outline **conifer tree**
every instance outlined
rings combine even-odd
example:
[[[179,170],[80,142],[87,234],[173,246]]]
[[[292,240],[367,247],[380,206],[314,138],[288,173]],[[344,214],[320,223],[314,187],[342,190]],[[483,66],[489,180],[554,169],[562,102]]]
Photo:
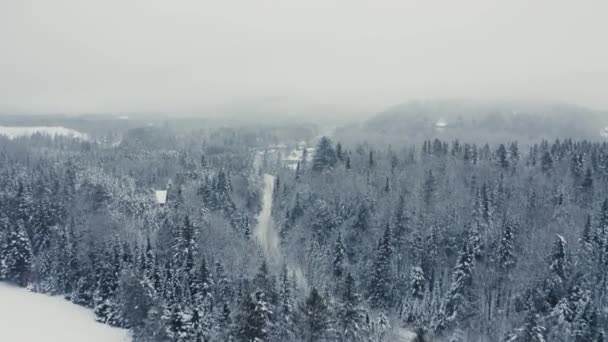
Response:
[[[98,272],[96,289],[94,295],[94,310],[96,318],[99,322],[106,323],[111,325],[120,326],[122,322],[120,315],[120,311],[117,300],[119,282],[120,264],[120,255],[119,246],[114,242],[109,250],[105,249],[104,257],[98,267]]]
[[[339,161],[343,161],[344,159],[343,149],[341,144],[339,141],[336,146],[336,156]]]
[[[506,170],[510,167],[509,160],[509,156],[506,148],[504,144],[500,144],[496,152],[497,161],[499,165],[502,169]]]
[[[385,193],[389,193],[391,190],[390,182],[389,177],[386,177],[385,185],[384,186],[383,190]]]
[[[564,238],[560,235],[556,235],[549,261],[550,263],[549,268],[550,274],[548,280],[548,285],[546,297],[547,301],[553,308],[563,296],[567,286],[568,277],[570,266],[568,256],[567,244]]]
[[[527,313],[523,326],[514,333],[507,337],[506,341],[511,342],[546,342],[545,335],[546,331],[545,327],[540,324],[538,314],[531,310]]]
[[[299,181],[302,176],[301,163],[299,160],[296,165],[295,174],[295,180],[298,181]]]
[[[549,151],[545,151],[541,158],[541,169],[543,173],[549,173],[553,168],[553,159],[550,152]]]
[[[282,340],[292,340],[295,335],[295,324],[294,297],[293,289],[288,272],[287,264],[283,264],[281,271],[280,278],[279,298],[280,302],[277,322],[278,328],[278,337]]]
[[[425,286],[426,280],[422,268],[418,266],[412,268],[410,279],[411,294],[413,298],[419,300],[423,299],[425,291]]]
[[[321,172],[325,170],[330,169],[334,167],[337,161],[336,152],[333,147],[330,139],[326,137],[322,137],[319,142],[316,149],[313,157],[312,166],[312,170],[316,172]]]
[[[350,273],[346,275],[344,282],[344,288],[341,296],[337,314],[337,325],[339,341],[343,342],[350,341],[360,341],[365,337],[364,324],[365,316],[365,312],[361,305],[361,300],[360,296],[356,291],[356,284],[354,279]]]
[[[267,341],[272,331],[273,327],[272,317],[273,313],[270,303],[267,301],[263,291],[258,290],[252,295],[245,295],[241,304],[241,308],[237,320],[237,327],[236,335],[240,341],[247,342]]]
[[[518,144],[515,140],[515,142],[512,142],[509,147],[509,152],[510,162],[512,166],[514,166],[519,162],[520,158],[520,154]]]
[[[342,236],[340,231],[338,237],[335,243],[334,248],[333,270],[333,274],[337,279],[341,278],[344,272],[345,268],[345,249],[344,245],[342,241]]]
[[[450,287],[446,295],[445,300],[435,324],[435,329],[440,332],[445,331],[455,324],[465,321],[471,313],[469,310],[470,304],[474,301],[473,294],[471,290],[472,282],[472,275],[474,264],[474,253],[469,247],[467,243],[465,243],[462,250],[459,255],[457,262],[452,273],[452,279]]]
[[[300,307],[300,312],[302,319],[300,328],[305,341],[310,342],[321,341],[327,334],[330,328],[330,316],[329,309],[323,297],[319,294],[317,289],[313,287],[309,295],[305,301]]]
[[[26,286],[32,264],[32,250],[30,240],[25,230],[23,220],[19,219],[16,224],[10,225],[10,230],[5,238],[4,245],[2,249],[0,264],[0,275],[7,279],[16,283],[21,286]]]
[[[392,280],[392,255],[393,251],[392,240],[392,233],[389,225],[387,224],[384,234],[379,244],[379,246],[374,263],[370,285],[370,303],[373,308],[382,308],[387,309],[390,305],[390,295]]]
[[[498,256],[498,266],[502,274],[503,274],[508,278],[511,271],[515,266],[517,261],[517,258],[515,249],[515,245],[513,228],[511,223],[506,223],[504,229],[503,233],[500,240],[497,252]]]

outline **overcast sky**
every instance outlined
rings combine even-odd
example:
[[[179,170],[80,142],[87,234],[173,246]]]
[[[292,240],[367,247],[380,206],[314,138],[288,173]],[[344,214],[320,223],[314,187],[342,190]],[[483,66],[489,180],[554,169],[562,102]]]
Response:
[[[165,0],[0,0],[0,112],[205,112],[228,106],[269,105],[328,107],[376,111],[406,100],[435,98],[530,99],[563,101],[608,110],[608,0],[421,0],[417,1],[339,0]]]

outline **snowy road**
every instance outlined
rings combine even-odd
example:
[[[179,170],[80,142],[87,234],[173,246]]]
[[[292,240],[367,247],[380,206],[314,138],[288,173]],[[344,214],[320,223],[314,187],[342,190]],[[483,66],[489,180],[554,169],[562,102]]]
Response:
[[[262,200],[262,209],[258,217],[258,223],[255,231],[255,235],[258,243],[261,247],[267,257],[275,261],[280,256],[279,247],[279,237],[273,226],[272,215],[272,206],[275,176],[264,174],[264,188]]]
[[[126,330],[115,328],[95,322],[94,315],[91,310],[68,302],[61,297],[54,297],[30,292],[25,289],[13,286],[0,281],[0,335],[2,341],[13,342],[126,342],[131,340]]]

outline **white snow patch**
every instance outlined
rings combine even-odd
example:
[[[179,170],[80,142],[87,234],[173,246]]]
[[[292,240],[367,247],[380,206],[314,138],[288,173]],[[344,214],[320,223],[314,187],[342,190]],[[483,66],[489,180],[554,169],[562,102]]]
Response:
[[[127,342],[131,340],[127,330],[115,328],[96,322],[92,311],[88,309],[71,303],[60,297],[55,297],[30,292],[24,289],[0,281],[0,333],[3,341],[46,342]]]
[[[412,342],[417,336],[418,335],[414,332],[404,328],[398,328],[397,331],[397,337],[399,342]]]
[[[166,204],[167,196],[167,191],[165,190],[156,190],[155,193],[156,200],[158,204]]]
[[[0,135],[4,135],[10,139],[14,139],[20,137],[30,137],[35,134],[39,134],[51,136],[51,137],[62,136],[70,137],[85,140],[89,139],[88,135],[72,129],[60,126],[0,126]]]

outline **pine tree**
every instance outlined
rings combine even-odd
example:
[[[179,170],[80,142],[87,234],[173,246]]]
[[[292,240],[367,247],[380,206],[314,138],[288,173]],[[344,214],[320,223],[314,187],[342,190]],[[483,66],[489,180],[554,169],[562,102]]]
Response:
[[[541,158],[541,169],[543,173],[549,173],[553,168],[553,159],[550,152],[549,151],[545,151]]]
[[[412,268],[410,276],[410,282],[411,292],[412,298],[420,300],[423,299],[425,291],[425,285],[426,281],[422,267],[416,266]]]
[[[30,241],[25,230],[23,220],[19,220],[17,223],[10,226],[10,230],[5,238],[4,245],[2,249],[0,264],[0,275],[7,279],[16,283],[21,286],[27,286],[29,274],[32,264],[32,250]]]
[[[270,303],[267,301],[263,291],[259,290],[252,295],[246,295],[241,304],[241,310],[237,318],[237,328],[236,335],[240,341],[247,342],[267,341],[271,333],[274,326],[272,320],[273,312]]]
[[[295,174],[295,180],[298,181],[301,179],[302,175],[301,163],[299,160],[296,165]]]
[[[390,193],[391,190],[390,181],[388,177],[386,177],[385,185],[383,189],[384,192],[386,193]]]
[[[548,285],[546,297],[547,302],[553,307],[558,303],[559,299],[563,297],[567,284],[569,271],[570,267],[568,257],[567,244],[564,238],[560,235],[556,235],[549,262],[550,262],[549,268],[550,274],[548,280]]]
[[[470,249],[467,243],[465,243],[452,273],[452,278],[451,285],[446,295],[445,300],[435,325],[435,329],[440,332],[445,331],[455,324],[465,321],[471,313],[469,307],[474,300],[471,290],[473,277],[472,276],[474,264],[474,253]]]
[[[344,289],[341,296],[337,314],[338,335],[340,342],[353,341],[360,341],[365,337],[364,324],[365,316],[365,312],[361,305],[361,300],[360,296],[356,291],[356,284],[354,279],[350,273],[345,277],[344,284]]]
[[[499,165],[502,169],[507,170],[510,166],[509,162],[509,158],[507,150],[504,144],[500,144],[496,152],[497,161]]]
[[[339,161],[343,161],[344,160],[344,156],[342,146],[340,142],[338,142],[336,146],[336,156]]]
[[[224,268],[219,260],[217,260],[215,266],[215,272],[214,289],[215,287],[214,301],[217,301],[219,303],[225,303],[229,301],[233,295],[231,285],[229,281]]]
[[[312,170],[316,172],[321,172],[330,169],[334,167],[337,161],[336,152],[333,147],[330,139],[326,137],[322,137],[319,142],[316,149],[313,157],[312,166]]]
[[[517,258],[515,248],[514,234],[512,224],[506,223],[504,229],[498,248],[497,252],[498,256],[498,266],[502,274],[503,274],[507,277],[509,277],[511,270],[516,266]]]
[[[540,324],[538,314],[531,310],[527,313],[523,326],[516,331],[515,333],[510,335],[505,341],[512,342],[545,342],[545,327]]]
[[[587,269],[586,273],[590,271],[589,268],[593,267],[594,257],[594,233],[591,221],[591,215],[587,215],[587,218],[580,238],[579,239],[579,246],[580,250],[579,255],[579,259],[582,263],[582,266]]]
[[[335,243],[334,248],[333,270],[333,274],[337,279],[341,278],[344,272],[345,268],[345,247],[342,241],[342,236],[340,231],[338,237]]]
[[[173,252],[173,257],[180,267],[180,270],[188,274],[191,273],[194,266],[194,259],[198,249],[196,238],[196,231],[190,220],[188,215],[186,215],[182,225],[175,228],[173,232],[174,237]]]
[[[191,313],[188,307],[182,303],[182,298],[183,294],[181,291],[185,289],[178,283],[175,277],[170,285],[170,295],[165,301],[165,305],[162,318],[164,323],[165,332],[172,342],[187,342],[192,341],[191,336],[192,336]]]
[[[279,310],[277,322],[278,338],[282,340],[293,340],[295,333],[295,323],[294,300],[293,288],[289,277],[287,265],[283,264],[281,271],[280,278],[279,300],[280,300]]]
[[[431,206],[433,204],[437,189],[436,179],[431,170],[428,170],[423,184],[423,202],[428,210]]]
[[[509,149],[510,162],[512,166],[514,166],[519,162],[520,158],[520,154],[518,144],[516,141],[510,144]]]
[[[112,325],[121,326],[121,322],[120,311],[117,300],[120,270],[120,251],[117,243],[113,243],[110,250],[105,250],[104,258],[98,268],[98,272],[96,289],[94,295],[94,310],[96,318],[99,322],[106,323]]]
[[[392,255],[393,251],[392,244],[392,233],[389,225],[387,224],[383,237],[380,241],[373,268],[371,281],[370,284],[370,303],[373,308],[382,308],[387,309],[390,305],[390,295],[392,280]]]
[[[264,298],[270,302],[270,304],[275,305],[278,303],[278,296],[276,288],[276,280],[269,270],[265,258],[260,265],[259,269],[252,282],[253,285],[264,294]]]
[[[323,297],[318,293],[317,289],[313,287],[304,304],[300,306],[300,313],[302,318],[301,325],[301,330],[305,341],[312,342],[323,340],[330,328],[330,316],[329,309]]]

